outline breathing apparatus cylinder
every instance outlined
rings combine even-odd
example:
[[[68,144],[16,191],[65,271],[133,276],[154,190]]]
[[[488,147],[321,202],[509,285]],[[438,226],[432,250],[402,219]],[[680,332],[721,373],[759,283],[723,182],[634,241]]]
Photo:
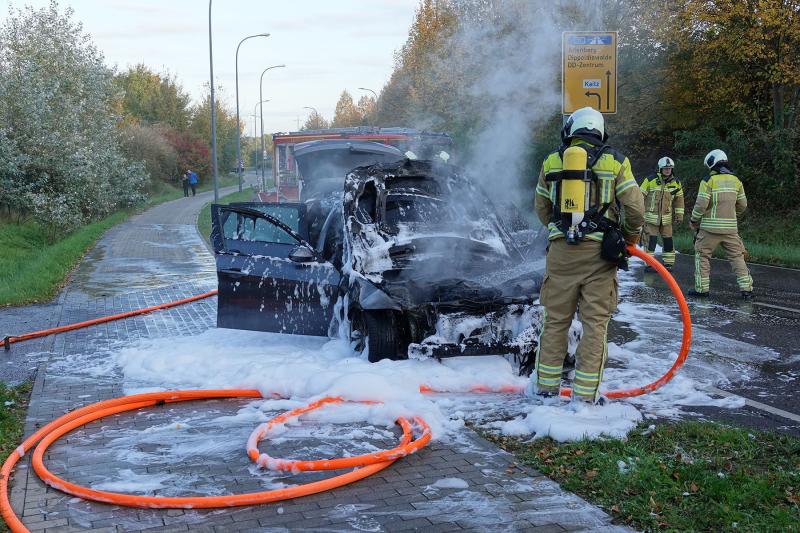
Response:
[[[560,191],[560,209],[562,214],[569,213],[571,217],[571,222],[567,232],[566,239],[569,244],[578,244],[577,226],[583,219],[588,206],[590,202],[591,182],[585,179],[566,178],[559,181]],[[587,171],[588,152],[580,146],[571,146],[564,151],[563,158],[563,169],[570,171]]]

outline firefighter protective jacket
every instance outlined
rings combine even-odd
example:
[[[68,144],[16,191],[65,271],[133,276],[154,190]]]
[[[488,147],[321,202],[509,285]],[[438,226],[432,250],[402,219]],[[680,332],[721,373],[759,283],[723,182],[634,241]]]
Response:
[[[645,202],[645,222],[656,226],[669,225],[681,222],[684,216],[684,194],[681,182],[673,177],[665,178],[660,172],[645,179],[640,186]]]
[[[607,146],[592,167],[598,181],[591,185],[591,205],[611,204],[604,216],[609,219],[620,224],[621,231],[627,236],[639,235],[644,219],[644,208],[643,199],[633,175],[629,159],[613,148]],[[556,151],[546,157],[539,176],[535,197],[535,208],[537,216],[542,223],[548,227],[550,240],[566,237],[553,220],[559,182],[547,181],[546,175],[562,171],[563,163],[560,152]],[[572,139],[571,145],[580,145],[589,150],[593,148],[592,144],[580,139]],[[586,235],[587,239],[602,241],[603,235],[601,231]]]
[[[699,228],[711,233],[722,234],[729,234],[738,233],[737,218],[745,212],[748,204],[742,182],[726,168],[722,167],[718,171],[714,170],[701,181],[695,205],[691,214],[691,222],[696,225],[699,221]]]

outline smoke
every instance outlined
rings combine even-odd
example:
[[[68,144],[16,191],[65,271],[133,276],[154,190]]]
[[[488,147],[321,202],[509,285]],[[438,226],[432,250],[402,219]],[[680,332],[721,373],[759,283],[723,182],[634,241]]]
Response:
[[[550,123],[551,127],[561,110],[561,40],[563,31],[573,29],[592,30],[601,29],[600,10],[603,2],[587,0],[560,0],[554,1],[532,0],[453,0],[452,5],[458,20],[455,32],[446,40],[433,75],[454,71],[461,82],[456,88],[452,100],[460,103],[461,109],[447,109],[444,113],[463,117],[444,121],[450,128],[467,130],[461,144],[467,147],[466,152],[459,154],[458,164],[500,203],[513,203],[521,207],[532,204],[534,176],[525,176],[536,171],[529,163],[534,138]]]
[[[463,26],[455,36],[460,46],[471,46],[474,51],[475,66],[482,75],[470,86],[470,92],[481,104],[480,128],[472,139],[464,163],[469,173],[479,183],[492,183],[491,190],[502,195],[501,201],[519,200],[518,191],[531,196],[532,191],[519,191],[523,181],[520,175],[524,170],[533,130],[544,125],[560,105],[560,88],[558,84],[558,75],[560,68],[560,33],[554,19],[555,4],[550,8],[537,10],[535,2],[527,2],[499,10],[495,25],[480,27]]]

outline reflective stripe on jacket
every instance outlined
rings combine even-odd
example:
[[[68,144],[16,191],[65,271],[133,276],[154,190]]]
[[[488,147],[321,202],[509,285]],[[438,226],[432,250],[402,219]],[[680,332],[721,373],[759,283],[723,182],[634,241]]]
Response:
[[[682,221],[684,216],[684,194],[681,182],[674,178],[667,180],[659,173],[645,179],[640,186],[645,202],[645,222],[655,225],[671,225],[673,221],[678,222]]]
[[[644,208],[643,199],[633,175],[629,159],[612,148],[608,148],[597,160],[592,169],[599,180],[591,186],[592,205],[611,204],[604,217],[619,223],[623,233],[627,236],[638,235],[644,222]],[[563,163],[559,151],[557,151],[552,153],[544,160],[537,184],[535,198],[535,208],[537,216],[542,223],[548,227],[550,240],[565,237],[552,220],[558,182],[547,182],[546,175],[563,170]],[[594,232],[585,238],[602,242],[602,232]],[[579,139],[573,139],[570,145],[584,145],[589,149],[591,144]]]
[[[691,221],[695,224],[699,222],[700,228],[712,233],[723,234],[738,233],[737,218],[745,212],[748,204],[742,182],[725,167],[718,171],[714,171],[701,181],[695,205],[691,214]]]

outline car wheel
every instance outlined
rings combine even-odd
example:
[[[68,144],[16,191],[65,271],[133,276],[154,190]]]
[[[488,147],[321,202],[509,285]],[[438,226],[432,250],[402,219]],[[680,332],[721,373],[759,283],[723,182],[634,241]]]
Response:
[[[364,311],[363,316],[367,334],[366,345],[368,348],[368,358],[370,362],[377,362],[384,359],[396,360],[400,359],[397,348],[397,334],[392,311]]]
[[[349,316],[349,338],[352,349],[359,353],[361,353],[366,349],[367,329],[364,318],[364,312],[359,309],[350,311]]]
[[[518,366],[518,375],[524,377],[529,377],[533,372],[535,368],[536,358],[536,350],[538,342],[524,349],[514,358]]]

